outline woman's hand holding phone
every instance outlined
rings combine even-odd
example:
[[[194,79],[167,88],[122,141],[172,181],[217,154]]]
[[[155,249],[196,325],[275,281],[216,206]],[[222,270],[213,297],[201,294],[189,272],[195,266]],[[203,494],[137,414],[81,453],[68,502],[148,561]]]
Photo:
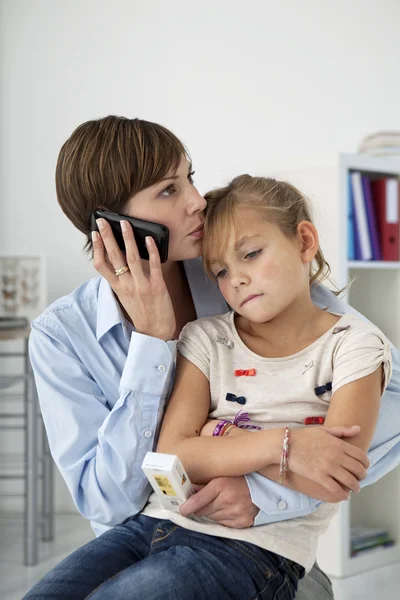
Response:
[[[92,234],[93,248],[93,263],[95,268],[109,283],[132,322],[137,332],[141,333],[167,341],[173,339],[176,327],[175,316],[171,299],[162,272],[160,258],[156,244],[151,237],[146,238],[146,244],[149,255],[149,275],[144,272],[141,260],[131,225],[128,221],[121,221],[121,227],[125,244],[126,254],[121,251],[116,241],[109,223],[104,219],[97,219],[99,231]],[[126,265],[130,267],[128,271],[118,277],[114,271]]]

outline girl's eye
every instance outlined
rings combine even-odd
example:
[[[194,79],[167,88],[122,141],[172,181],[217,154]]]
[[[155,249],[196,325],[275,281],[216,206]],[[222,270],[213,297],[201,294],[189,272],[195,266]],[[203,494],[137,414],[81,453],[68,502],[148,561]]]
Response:
[[[194,181],[194,176],[195,172],[194,170],[188,173],[188,179],[189,183],[193,185]]]
[[[245,255],[245,259],[250,258],[248,259],[252,259],[254,258],[258,255],[260,254],[261,250],[255,250],[257,251],[253,251]]]
[[[223,269],[219,271],[215,276],[216,279],[219,279],[225,276],[227,272],[227,269]]]
[[[168,186],[160,195],[164,197],[168,197],[173,194],[176,190],[174,185],[172,184]]]

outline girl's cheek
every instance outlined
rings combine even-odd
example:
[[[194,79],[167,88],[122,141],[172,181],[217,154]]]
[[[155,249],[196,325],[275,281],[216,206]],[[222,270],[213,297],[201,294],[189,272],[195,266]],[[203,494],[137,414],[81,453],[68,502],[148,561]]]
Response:
[[[223,280],[219,280],[219,287],[220,291],[224,297],[225,298],[227,298],[229,295],[228,287],[225,281]]]

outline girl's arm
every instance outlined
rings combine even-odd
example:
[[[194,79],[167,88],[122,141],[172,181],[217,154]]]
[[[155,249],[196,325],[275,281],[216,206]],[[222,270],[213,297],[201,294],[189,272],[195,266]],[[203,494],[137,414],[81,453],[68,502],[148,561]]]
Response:
[[[208,417],[210,406],[210,388],[208,379],[195,365],[178,353],[175,383],[161,429],[157,450],[160,452],[178,455],[192,481],[199,484],[208,482],[215,477],[244,475],[275,463],[279,462],[284,434],[284,429],[256,432],[246,440],[246,449],[243,453],[243,440],[236,437],[200,437],[200,432]]]
[[[343,386],[332,397],[327,417],[325,421],[324,427],[334,427],[340,425],[350,425],[355,423],[360,426],[360,432],[352,438],[347,438],[347,441],[365,451],[369,448],[377,422],[382,391],[382,365],[374,373]],[[347,484],[337,485],[337,490],[329,491],[318,483],[298,474],[289,471],[285,475],[282,485],[325,502],[338,502],[348,498],[350,490],[358,492],[360,488],[359,482],[352,478],[347,479]],[[277,481],[279,477],[279,465],[270,465],[257,472],[272,480]],[[250,437],[253,433],[239,428],[233,428],[228,436],[240,437],[245,436]],[[365,473],[360,469],[359,481],[365,478]],[[350,470],[352,460],[350,456],[346,461]],[[341,472],[345,482],[347,477],[347,473]],[[290,447],[289,449],[289,470],[290,468]],[[357,465],[353,465],[357,470]]]
[[[193,364],[178,354],[175,384],[162,426],[157,451],[178,455],[194,483],[205,483],[216,477],[225,476],[241,476],[259,470],[267,466],[279,463],[283,444],[284,432],[282,428],[254,432],[246,438],[246,443],[239,437],[200,437],[201,430],[207,419],[210,407],[210,391],[208,378]],[[301,475],[307,475],[311,480],[320,481],[328,489],[335,489],[344,473],[346,480],[355,476],[348,473],[344,464],[355,465],[358,472],[362,463],[368,467],[368,461],[364,452],[321,429],[308,430],[301,428],[292,431],[291,447],[292,451],[291,469]]]
[[[376,371],[367,376],[347,384],[337,390],[331,398],[329,410],[323,427],[330,427],[338,425],[345,425],[356,424],[360,426],[360,432],[352,438],[348,438],[349,443],[367,452],[373,437],[378,417],[382,392],[383,368],[381,364]],[[360,488],[359,484],[354,489],[350,480],[346,480],[346,476],[344,472],[342,481],[345,487],[339,486],[337,493],[326,493],[323,487],[317,483],[312,482],[295,474],[288,472],[287,485],[307,495],[329,502],[339,501],[348,498],[348,489],[358,492]],[[348,461],[353,460],[349,457]]]

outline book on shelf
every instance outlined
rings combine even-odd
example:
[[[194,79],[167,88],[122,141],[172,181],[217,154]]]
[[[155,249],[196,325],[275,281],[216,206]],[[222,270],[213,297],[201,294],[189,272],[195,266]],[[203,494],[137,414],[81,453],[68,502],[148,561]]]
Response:
[[[397,180],[393,178],[383,178],[371,182],[375,207],[375,212],[378,224],[382,251],[382,259],[388,261],[398,261],[400,252],[399,239],[400,228],[399,221],[399,184]]]
[[[359,526],[352,526],[350,532],[350,538],[351,556],[353,557],[367,551],[369,552],[373,550],[386,548],[394,545],[394,540],[387,531],[381,529]]]
[[[371,181],[367,176],[363,175],[361,178],[362,180],[363,194],[367,217],[369,236],[370,236],[372,255],[372,260],[381,260],[381,256],[380,243],[378,233],[377,219],[376,216],[373,203],[372,194]]]
[[[375,177],[355,171],[349,173],[348,196],[348,260],[377,261],[400,261],[400,183],[395,177]]]
[[[371,239],[368,224],[366,206],[363,189],[361,172],[352,172],[350,176],[352,185],[352,194],[354,210],[354,222],[359,241],[360,251],[360,259],[364,261],[373,260]]]
[[[348,260],[352,261],[356,259],[356,254],[355,243],[356,245],[354,226],[354,204],[352,194],[352,189],[351,178],[349,174],[348,179]]]

